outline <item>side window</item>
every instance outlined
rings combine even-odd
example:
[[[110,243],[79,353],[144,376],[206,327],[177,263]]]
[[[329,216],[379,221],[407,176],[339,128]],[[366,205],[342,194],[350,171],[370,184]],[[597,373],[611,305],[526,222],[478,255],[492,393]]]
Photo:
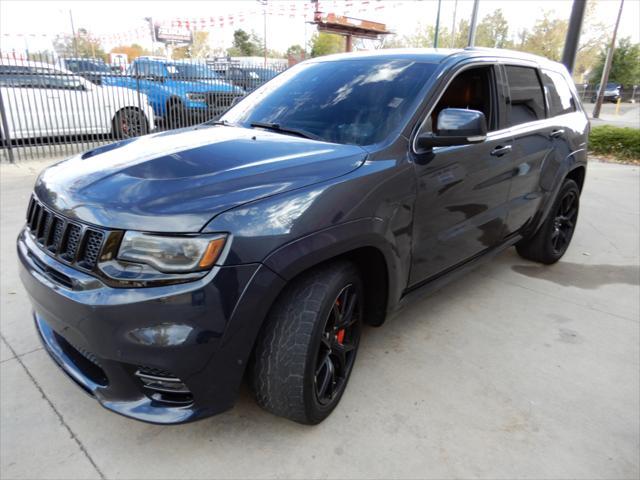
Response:
[[[555,116],[570,113],[576,110],[574,99],[565,79],[561,74],[552,71],[542,70],[542,79],[550,111],[550,116]]]
[[[497,129],[497,119],[493,70],[493,66],[484,66],[464,70],[455,77],[448,86],[432,111],[427,123],[428,130],[437,132],[437,119],[440,112],[446,108],[458,108],[476,110],[485,114],[488,132]]]
[[[131,69],[131,74],[134,76],[144,77],[148,76],[150,72],[149,73],[148,62],[138,61],[132,64]]]
[[[543,91],[538,76],[536,69],[528,67],[513,66],[507,65],[505,68],[509,85],[510,95],[510,104],[508,122],[509,126],[513,126],[538,120],[545,118],[545,111]]]
[[[4,65],[0,67],[0,86],[18,88],[41,88],[42,84],[41,79],[32,68],[23,66]]]
[[[148,75],[150,75],[154,77],[165,77],[166,75],[165,68],[163,64],[156,62],[152,62],[148,64]]]

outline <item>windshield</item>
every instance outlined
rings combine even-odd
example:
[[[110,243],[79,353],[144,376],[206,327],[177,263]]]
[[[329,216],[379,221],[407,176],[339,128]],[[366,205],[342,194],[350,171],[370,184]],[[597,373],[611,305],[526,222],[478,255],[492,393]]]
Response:
[[[436,65],[406,60],[368,59],[346,60],[301,64],[284,72],[245,98],[223,116],[222,120],[248,127],[253,123],[268,123],[277,124],[283,128],[304,130],[327,142],[363,145],[377,143],[385,138],[405,117],[420,100],[418,93],[435,70]]]
[[[67,69],[73,72],[110,72],[109,67],[104,63],[96,61],[82,60],[66,60],[65,62]]]
[[[176,78],[196,80],[203,79],[216,79],[220,78],[215,72],[204,65],[181,63],[176,63],[172,64],[167,64],[166,67],[171,77]]]

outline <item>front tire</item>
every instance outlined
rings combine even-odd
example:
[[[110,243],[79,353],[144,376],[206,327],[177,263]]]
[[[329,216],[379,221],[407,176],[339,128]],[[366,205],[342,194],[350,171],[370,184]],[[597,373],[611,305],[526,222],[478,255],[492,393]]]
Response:
[[[523,258],[545,264],[552,264],[560,260],[568,248],[575,230],[579,210],[580,190],[575,181],[568,179],[565,180],[551,209],[547,218],[536,234],[530,238],[520,241],[516,246],[517,253]]]
[[[124,108],[116,113],[113,120],[113,133],[116,139],[125,139],[132,138],[147,134],[149,131],[149,124],[143,112],[136,108]]]
[[[259,405],[270,412],[303,424],[317,424],[326,418],[338,404],[345,390],[356,357],[362,324],[363,286],[357,269],[351,262],[341,261],[320,267],[298,278],[290,285],[276,302],[267,319],[257,342],[250,374],[250,380]]]

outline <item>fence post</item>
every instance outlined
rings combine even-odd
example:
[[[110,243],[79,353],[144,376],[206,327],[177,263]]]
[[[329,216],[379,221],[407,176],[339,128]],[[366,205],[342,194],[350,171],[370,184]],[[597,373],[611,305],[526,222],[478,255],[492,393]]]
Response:
[[[9,133],[8,124],[2,95],[0,92],[0,114],[2,125],[2,129],[4,133],[4,137],[3,139],[6,144],[8,154],[9,162],[13,164],[15,162],[13,148],[11,143],[11,139]]]

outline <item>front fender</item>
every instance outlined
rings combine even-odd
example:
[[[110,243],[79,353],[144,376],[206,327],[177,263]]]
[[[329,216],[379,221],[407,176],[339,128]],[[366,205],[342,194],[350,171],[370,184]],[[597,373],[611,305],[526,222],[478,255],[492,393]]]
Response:
[[[341,177],[269,197],[223,212],[209,222],[202,232],[229,232],[231,239],[230,251],[223,261],[226,266],[248,263],[263,263],[287,281],[305,270],[324,261],[361,248],[374,248],[383,255],[389,276],[389,307],[393,305],[401,290],[406,287],[411,259],[411,238],[415,192],[415,179],[412,166],[408,163],[400,165],[394,161],[377,160],[365,163],[357,169]]]

